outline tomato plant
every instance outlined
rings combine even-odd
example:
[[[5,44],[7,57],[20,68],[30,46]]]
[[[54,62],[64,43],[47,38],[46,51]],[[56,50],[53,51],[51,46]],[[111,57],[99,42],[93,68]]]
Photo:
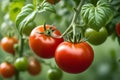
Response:
[[[104,56],[101,57],[106,59],[99,60],[103,63],[108,58],[105,56],[104,51],[106,54],[110,47],[117,49],[116,47],[109,46],[104,42],[111,39],[115,40],[114,43],[116,43],[116,39],[120,44],[120,33],[119,25],[116,25],[120,20],[120,0],[0,0],[0,15],[1,19],[0,19],[1,45],[3,50],[14,55],[3,54],[3,56],[1,51],[0,58],[0,62],[3,62],[5,58],[10,58],[11,64],[13,63],[16,70],[15,77],[11,79],[19,80],[22,79],[26,80],[30,79],[35,80],[40,76],[43,80],[43,76],[46,74],[40,70],[46,70],[46,66],[50,68],[47,75],[50,80],[59,80],[63,78],[63,80],[67,78],[68,79],[74,80],[74,78],[77,80],[81,79],[82,80],[86,80],[82,77],[77,75],[73,76],[74,75],[66,77],[66,74],[74,74],[81,73],[87,70],[91,66],[90,70],[87,74],[89,74],[88,78],[92,76],[92,79],[103,80],[109,80],[112,74],[112,80],[116,75],[118,67],[115,55],[113,51],[111,55],[113,60],[108,60],[112,66],[108,65],[110,70],[104,66],[99,66],[97,55],[99,55],[99,58],[102,52]],[[16,41],[14,50],[14,41],[10,41],[11,44],[6,43],[4,48],[2,42],[2,38],[7,37],[5,36],[10,36],[9,38],[13,38],[11,36],[16,36],[18,40]],[[93,51],[92,45],[96,45],[97,45],[97,48],[101,47],[99,50],[94,47],[95,51]],[[107,51],[101,50],[101,49],[104,44],[107,49]],[[30,74],[30,76],[22,77],[24,75],[20,73]],[[94,52],[96,59],[93,65],[91,67],[94,58]],[[67,72],[63,77],[62,71]],[[41,75],[37,77],[30,77],[39,74]],[[59,69],[53,66],[57,66],[61,69]],[[31,59],[30,56],[34,57],[34,59]],[[53,25],[46,25],[48,24],[55,24]],[[117,29],[115,31],[115,24]],[[97,67],[94,65],[98,64]],[[112,41],[109,43],[112,44]],[[90,42],[91,44],[86,43]],[[103,45],[99,45],[103,43]],[[108,79],[105,77],[109,77]],[[43,68],[42,66],[43,63]],[[101,75],[102,72],[102,77]],[[91,74],[92,71],[92,75]]]
[[[50,70],[49,68],[47,75],[48,73],[48,76],[49,80],[55,80],[58,79],[56,80],[61,80],[63,74],[61,70],[57,68],[51,68]]]
[[[84,71],[92,64],[94,56],[94,54],[93,50],[89,44],[85,42],[76,43],[68,42],[64,42],[60,44],[57,48],[55,54],[55,60],[57,64],[60,68],[66,72],[71,73],[80,73]]]
[[[19,57],[21,58],[17,58],[14,63],[15,68],[19,71],[24,71],[28,69],[28,61],[26,57]]]
[[[42,24],[41,26],[39,26],[33,29],[30,35],[29,39],[29,43],[32,50],[39,56],[43,58],[50,58],[54,57],[54,54],[57,46],[62,42],[63,42],[63,38],[60,38],[61,35],[59,30],[56,29],[55,26],[47,25],[43,26]]]
[[[1,46],[3,50],[9,53],[14,55],[15,53],[14,45],[18,43],[18,40],[14,37],[6,37],[2,38],[1,42]]]
[[[86,29],[85,34],[86,37],[89,42],[94,45],[99,45],[103,43],[107,38],[108,34],[106,29],[107,28],[103,27],[98,31],[97,31],[93,29],[90,28]]]
[[[5,78],[10,78],[14,76],[16,71],[15,72],[15,67],[11,64],[7,62],[4,62],[0,64],[0,74]]]
[[[32,76],[38,75],[41,71],[42,68],[41,63],[36,60],[37,59],[32,58],[30,59],[29,60],[29,65],[28,70],[29,74],[34,75]]]
[[[118,36],[120,36],[120,24],[119,22],[116,26],[116,31]]]

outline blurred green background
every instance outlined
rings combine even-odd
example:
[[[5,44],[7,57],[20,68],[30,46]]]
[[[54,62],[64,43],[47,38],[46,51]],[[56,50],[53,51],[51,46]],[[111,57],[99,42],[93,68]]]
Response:
[[[109,36],[106,41],[102,44],[98,46],[96,46],[92,45],[92,46],[94,50],[95,56],[93,64],[84,72],[79,74],[71,74],[64,72],[63,78],[60,80],[120,80],[120,65],[119,61],[120,57],[120,46],[117,40],[117,39],[112,40],[112,36]],[[65,32],[64,31],[70,23],[70,22],[72,18],[73,10],[73,6],[75,6],[76,2],[75,4],[73,0],[62,0],[61,2],[54,6],[55,7],[57,11],[56,14],[48,12],[42,13],[43,14],[38,14],[36,19],[35,20],[36,24],[39,25],[43,24],[45,21],[48,24],[52,24],[56,25],[58,29],[60,29],[61,32]],[[42,65],[42,70],[41,74],[40,74],[36,76],[32,76],[27,73],[29,72],[21,72],[20,77],[21,79],[19,80],[49,80],[47,76],[47,69],[48,71],[49,67],[43,64]],[[10,0],[0,0],[0,26],[4,21],[5,23],[6,18],[5,16],[9,14],[9,8],[11,7],[8,7],[10,2]],[[3,51],[0,46],[0,63],[4,61],[6,57],[7,58],[10,59],[11,55],[8,54]],[[56,64],[53,58],[45,61],[51,62],[55,65]],[[4,36],[5,32],[2,32],[0,29],[0,39]],[[0,80],[12,80],[15,78],[8,79],[4,79],[1,77],[0,76]],[[27,0],[28,3],[32,1],[31,0]],[[4,10],[3,7],[3,2],[5,3],[4,6]],[[7,25],[11,26],[8,22]]]

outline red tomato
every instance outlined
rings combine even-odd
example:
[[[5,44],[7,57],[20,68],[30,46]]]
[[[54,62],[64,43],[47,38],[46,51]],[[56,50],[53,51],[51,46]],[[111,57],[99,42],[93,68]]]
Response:
[[[59,2],[61,0],[48,0],[46,1],[52,4],[55,4]]]
[[[3,50],[9,53],[14,54],[15,53],[14,46],[14,45],[18,43],[18,40],[14,37],[4,37],[1,41],[1,45]]]
[[[119,37],[120,35],[120,24],[119,22],[116,26],[116,31]]]
[[[33,29],[30,35],[29,39],[29,43],[31,48],[39,57],[46,58],[50,58],[54,57],[55,51],[57,46],[62,42],[63,42],[63,38],[60,38],[61,35],[59,30],[56,29],[55,26],[51,26],[53,27],[51,28],[50,29],[51,25],[46,25],[46,30],[45,30],[43,25],[39,26]],[[53,31],[54,30],[56,31]]]
[[[58,66],[64,71],[70,73],[74,73],[74,74],[83,72],[84,71],[90,66],[93,61],[94,55],[93,49],[92,48],[89,44],[85,42],[75,43],[75,44],[71,42],[62,42],[57,48],[55,54],[55,59]]]
[[[32,59],[29,60],[29,65],[28,70],[29,74],[34,75],[32,76],[38,75],[41,71],[41,65],[37,60],[32,58]]]
[[[12,78],[10,77],[14,76],[15,72],[15,67],[11,64],[7,62],[2,62],[4,63],[1,63],[0,67],[0,71],[1,75],[5,78]]]

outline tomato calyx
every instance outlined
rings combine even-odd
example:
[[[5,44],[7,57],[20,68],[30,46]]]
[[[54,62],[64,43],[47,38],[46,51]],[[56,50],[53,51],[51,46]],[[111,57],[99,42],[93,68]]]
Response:
[[[74,34],[72,32],[70,35],[69,33],[66,37],[66,41],[74,43],[77,43],[81,42],[81,34],[72,35]]]
[[[40,34],[45,34],[46,36],[50,36],[54,37],[52,33],[57,29],[53,28],[52,24],[47,30],[46,25],[45,23],[44,25],[44,32],[36,32]]]

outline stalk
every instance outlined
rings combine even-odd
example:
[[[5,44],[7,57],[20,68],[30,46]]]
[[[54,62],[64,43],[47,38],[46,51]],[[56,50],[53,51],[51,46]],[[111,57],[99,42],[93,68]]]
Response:
[[[71,29],[73,26],[73,35],[76,35],[75,29],[75,25],[77,22],[78,17],[80,13],[82,5],[83,5],[85,0],[81,0],[77,8],[76,9],[74,8],[75,13],[74,14],[71,24],[69,26],[62,35],[62,37],[68,33]]]

